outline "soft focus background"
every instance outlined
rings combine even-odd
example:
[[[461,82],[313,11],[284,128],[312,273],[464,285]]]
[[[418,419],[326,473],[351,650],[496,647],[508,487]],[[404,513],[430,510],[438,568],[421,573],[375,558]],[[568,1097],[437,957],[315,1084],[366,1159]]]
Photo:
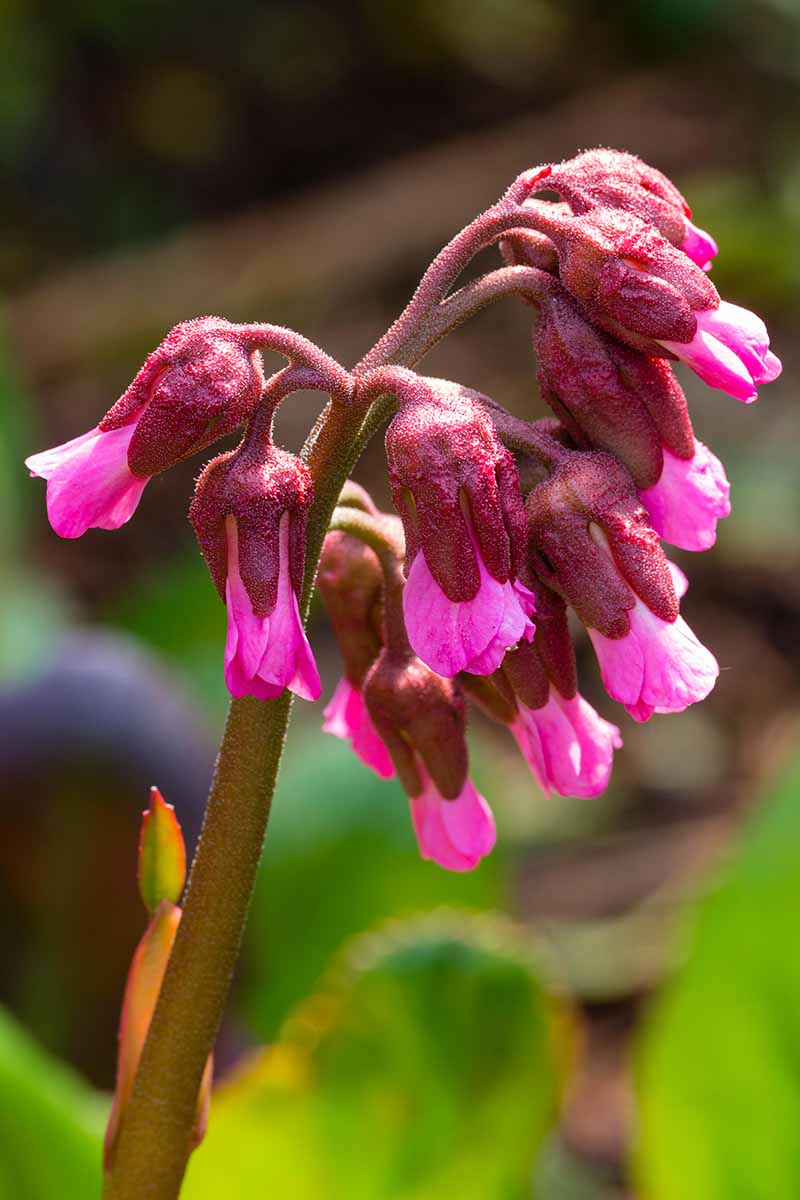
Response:
[[[471,877],[453,877],[418,859],[399,787],[379,783],[320,728],[322,705],[297,707],[245,951],[217,1056],[222,1085],[206,1143],[192,1161],[187,1196],[402,1198],[597,1200],[782,1200],[800,1194],[800,960],[800,767],[793,766],[800,709],[798,309],[800,305],[800,12],[790,0],[621,0],[381,0],[356,4],[230,0],[225,6],[12,1],[0,9],[0,153],[7,171],[0,197],[0,262],[5,294],[0,352],[0,1129],[0,1197],[18,1200],[97,1194],[97,1145],[114,1073],[116,1025],[126,967],[145,922],[134,880],[139,814],[155,781],[195,840],[226,702],[221,670],[225,620],[185,517],[197,460],[152,482],[130,526],[62,543],[46,525],[43,484],[26,478],[22,458],[95,425],[166,331],[180,319],[206,313],[295,324],[345,363],[358,359],[402,307],[432,254],[525,167],[601,143],[635,151],[673,177],[722,248],[713,277],[725,297],[763,313],[786,370],[750,409],[685,377],[697,433],[727,464],[734,509],[710,554],[678,556],[692,579],[683,612],[725,669],[703,706],[637,727],[603,697],[592,657],[581,647],[581,688],[625,736],[609,794],[594,802],[542,798],[502,735],[474,718],[473,772],[498,814],[499,848]],[[430,357],[430,370],[483,389],[521,413],[538,414],[526,309],[510,300],[489,310]],[[313,398],[296,397],[280,415],[280,437],[295,449],[316,414]],[[336,648],[319,612],[311,632],[329,696],[338,674]],[[376,438],[357,476],[386,501],[382,446]]]

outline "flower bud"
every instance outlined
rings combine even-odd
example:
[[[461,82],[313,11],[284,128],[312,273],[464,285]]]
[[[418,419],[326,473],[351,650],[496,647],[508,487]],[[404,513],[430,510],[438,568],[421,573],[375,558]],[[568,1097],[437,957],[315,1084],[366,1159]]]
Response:
[[[718,251],[714,238],[690,222],[691,211],[684,197],[666,176],[634,155],[616,150],[600,148],[584,152],[564,162],[542,169],[535,182],[559,194],[575,214],[586,213],[597,207],[620,208],[655,226],[664,237],[704,268]]]
[[[649,224],[623,209],[601,208],[559,223],[552,235],[558,253],[561,282],[585,306],[591,318],[615,336],[637,348],[656,350],[652,342],[689,343],[697,330],[696,312],[717,307],[720,298],[704,272]]]
[[[613,453],[625,464],[639,487],[655,484],[662,470],[661,436],[650,410],[650,403],[658,403],[657,396],[651,400],[645,387],[638,389],[644,373],[633,360],[644,356],[606,335],[589,322],[576,303],[563,292],[555,292],[542,307],[534,338],[539,383],[542,395],[569,432],[576,446],[586,445]],[[649,372],[658,381],[661,377],[657,370]],[[684,421],[689,424],[683,405]]]
[[[128,453],[129,466],[136,476],[150,477],[235,430],[249,418],[259,400],[265,383],[261,356],[246,328],[216,317],[203,317],[177,324],[147,360],[127,390],[100,423],[100,430],[109,431],[136,423]]]
[[[532,490],[527,501],[531,547],[552,573],[555,584],[585,623],[613,638],[624,636],[628,629],[628,611],[634,607],[637,595],[666,621],[674,620],[678,612],[677,600],[666,559],[631,480],[624,468],[612,457],[598,453],[571,454],[555,467],[548,479]],[[596,535],[601,531],[606,541]]]
[[[232,696],[252,695],[265,701],[277,697],[286,687],[305,699],[317,699],[320,693],[319,675],[300,617],[298,598],[302,586],[307,518],[314,492],[306,466],[295,456],[272,445],[253,447],[245,444],[241,449],[213,460],[201,474],[189,515],[217,588],[228,608],[228,634],[225,651],[225,679]]]
[[[422,855],[453,871],[471,870],[494,845],[495,831],[492,813],[467,776],[467,751],[465,733],[465,706],[462,692],[455,682],[437,675],[411,654],[385,648],[366,679],[363,695],[374,727],[390,753],[401,783],[410,798],[412,819]]]
[[[219,318],[205,317],[177,325],[147,360],[124,394],[94,429],[60,446],[29,457],[26,462],[31,474],[46,479],[48,516],[55,532],[68,539],[80,536],[90,528],[117,529],[132,517],[149,478],[237,428],[248,418],[259,399],[265,381],[260,355],[241,328]]]
[[[360,688],[368,671],[381,650],[381,611],[383,576],[378,558],[373,550],[351,534],[339,530],[327,533],[324,541],[316,583],[326,607],[343,660],[346,677],[356,688]]]
[[[408,578],[404,596],[404,609],[409,638],[416,653],[438,673],[451,676],[463,670],[487,675],[497,668],[506,649],[532,632],[530,594],[514,579],[525,536],[524,509],[514,459],[498,440],[491,418],[466,389],[437,380],[417,380],[414,390],[401,396],[401,409],[388,428],[386,444],[393,498],[402,519],[406,538]]]

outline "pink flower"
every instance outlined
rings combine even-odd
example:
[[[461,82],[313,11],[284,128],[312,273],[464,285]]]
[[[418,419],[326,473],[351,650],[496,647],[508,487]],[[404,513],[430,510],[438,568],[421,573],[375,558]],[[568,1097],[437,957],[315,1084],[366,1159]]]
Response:
[[[543,791],[547,794],[552,790],[563,796],[589,797],[599,795],[607,787],[611,771],[614,750],[622,746],[619,728],[602,718],[583,697],[577,694],[571,699],[565,699],[552,684],[546,705],[534,710],[520,703],[518,720],[511,727],[511,731]]]
[[[530,619],[535,607],[533,594],[518,581],[499,582],[487,570],[473,534],[473,538],[480,576],[479,590],[472,600],[458,602],[451,601],[435,580],[426,562],[424,550],[418,552],[411,567],[403,597],[404,618],[410,643],[416,655],[438,674],[451,678],[462,670],[477,675],[488,675],[498,668],[506,651],[522,639],[531,640],[536,628]]]
[[[715,543],[717,521],[730,513],[729,484],[722,464],[710,450],[699,441],[695,441],[695,453],[691,459],[679,459],[664,446],[662,474],[655,485],[638,493],[649,514],[653,527],[662,539],[672,545],[685,550],[700,551],[710,548]]]
[[[289,560],[289,512],[284,512],[279,527],[279,569],[276,601],[272,610],[264,617],[256,614],[239,570],[239,536],[236,518],[229,516],[225,522],[227,545],[227,574],[225,593],[228,615],[228,630],[224,655],[226,685],[233,697],[252,695],[263,700],[275,699],[287,687],[303,699],[316,700],[321,692],[320,680],[312,652],[301,621],[297,598],[291,583]]]
[[[667,622],[653,613],[638,597],[635,606],[628,613],[630,628],[625,636],[615,639],[606,637],[593,628],[588,631],[599,660],[603,682],[610,696],[621,703],[635,720],[644,722],[654,713],[680,712],[690,705],[705,698],[712,690],[719,672],[718,664],[708,649],[702,645],[681,616],[673,622]]]
[[[695,225],[687,219],[687,233],[681,248],[693,261],[705,271],[709,271],[713,265],[711,260],[718,254],[718,246],[714,238],[704,230]]]
[[[763,321],[750,311],[722,300],[718,307],[700,310],[696,315],[698,327],[692,340],[687,343],[663,340],[661,344],[683,361],[705,382],[746,403],[750,403],[757,399],[756,385],[770,382],[779,376],[783,366],[776,355],[769,350],[769,336]]]
[[[377,732],[370,718],[360,690],[343,677],[339,682],[331,700],[324,710],[323,730],[349,743],[357,757],[381,778],[388,779],[394,776],[394,766],[384,743]]]
[[[128,521],[135,511],[148,480],[134,475],[128,467],[128,448],[137,424],[133,422],[116,429],[104,431],[97,427],[64,444],[31,456],[25,462],[31,473],[47,480],[47,509],[51,526],[58,535],[65,538],[78,538],[90,528],[115,530]]]
[[[454,800],[443,799],[421,761],[417,755],[417,767],[424,786],[421,794],[410,799],[411,817],[422,857],[434,861],[445,869],[462,872],[473,869],[481,859],[493,850],[496,835],[494,818],[486,801],[477,791],[473,783],[467,779],[461,792]]]

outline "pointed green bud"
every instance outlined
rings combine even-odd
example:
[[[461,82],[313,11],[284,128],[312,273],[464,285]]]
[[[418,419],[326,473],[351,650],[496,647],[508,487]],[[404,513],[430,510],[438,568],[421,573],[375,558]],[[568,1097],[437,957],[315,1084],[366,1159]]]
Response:
[[[138,878],[140,894],[149,912],[153,914],[164,899],[176,904],[183,890],[186,874],[186,859],[185,846],[180,825],[175,814],[173,806],[166,804],[158,788],[152,786],[150,796],[150,807],[143,814],[139,846]]]

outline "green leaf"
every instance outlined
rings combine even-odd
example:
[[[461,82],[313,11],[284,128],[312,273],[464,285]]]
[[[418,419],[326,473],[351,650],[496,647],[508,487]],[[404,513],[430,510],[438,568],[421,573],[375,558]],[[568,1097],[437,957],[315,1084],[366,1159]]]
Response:
[[[165,802],[158,788],[152,787],[150,793],[150,806],[143,814],[140,834],[138,868],[139,889],[143,902],[152,916],[164,899],[176,905],[183,890],[186,874],[186,853],[182,832],[173,807]]]
[[[0,1200],[50,1200],[58,1196],[78,1200],[96,1200],[101,1186],[102,1129],[107,1105],[66,1068],[44,1053],[7,1013],[0,1009]]]
[[[640,1044],[638,1080],[641,1109],[641,1136],[637,1164],[643,1192],[650,1200],[781,1200],[800,1194],[800,956],[796,950],[800,917],[800,761],[747,828],[735,860],[700,906],[688,960],[657,1006]]]
[[[247,1200],[278,1194],[285,1200],[340,1196],[353,1200],[485,1200],[489,1197],[518,1200],[529,1197],[536,1153],[554,1118],[559,1082],[559,1022],[543,991],[534,963],[498,920],[466,914],[438,913],[355,939],[316,996],[294,1011],[278,1041],[216,1095],[207,1140],[192,1158],[184,1200],[206,1200],[224,1194]]]

